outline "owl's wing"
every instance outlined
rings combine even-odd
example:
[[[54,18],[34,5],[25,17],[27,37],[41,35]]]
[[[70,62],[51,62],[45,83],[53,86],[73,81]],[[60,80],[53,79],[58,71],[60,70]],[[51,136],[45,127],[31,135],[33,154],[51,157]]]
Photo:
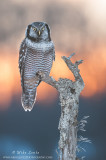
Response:
[[[25,39],[24,39],[21,44],[19,52],[19,66],[20,74],[22,74],[23,66],[24,66],[24,62],[26,54],[26,48]]]
[[[19,52],[19,69],[21,77],[21,85],[24,91],[23,85],[24,87],[23,81],[23,77],[24,67],[25,59],[27,51],[26,42],[25,44],[25,39],[24,39],[21,44]]]
[[[53,59],[55,62],[55,48],[53,43]]]

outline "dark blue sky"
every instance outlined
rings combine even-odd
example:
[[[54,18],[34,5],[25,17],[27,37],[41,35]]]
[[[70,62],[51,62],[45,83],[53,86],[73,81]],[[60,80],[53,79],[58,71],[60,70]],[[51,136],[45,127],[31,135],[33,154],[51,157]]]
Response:
[[[0,112],[0,151],[7,154],[12,152],[12,150],[29,150],[27,149],[35,150],[39,151],[40,155],[49,155],[54,157],[55,159],[56,154],[56,150],[59,138],[59,133],[58,126],[60,114],[61,109],[60,111],[59,101],[54,102],[51,106],[48,106],[36,104],[34,108],[31,112],[24,112],[23,108],[22,108],[20,103],[17,104],[14,96],[14,101],[12,101],[11,105],[8,110]],[[80,98],[79,116],[79,120],[84,116],[88,116],[89,114],[88,122],[85,128],[86,128],[86,132],[78,132],[78,136],[81,135],[90,139],[93,142],[90,144],[82,144],[82,146],[80,146],[86,148],[86,152],[80,152],[79,155],[81,156],[85,155],[86,156],[86,160],[105,160],[106,156],[105,147],[106,149],[106,143],[105,145],[106,137],[106,125],[105,127],[106,117],[105,115],[106,111],[106,105],[105,96],[103,96],[100,100],[98,96],[96,96],[88,99]],[[4,150],[3,151],[2,146],[4,146]]]

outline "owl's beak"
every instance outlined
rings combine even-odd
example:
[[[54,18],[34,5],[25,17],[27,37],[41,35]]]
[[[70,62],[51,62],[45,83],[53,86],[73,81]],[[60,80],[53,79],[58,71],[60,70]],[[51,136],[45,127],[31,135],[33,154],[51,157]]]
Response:
[[[38,33],[39,37],[41,33],[39,29]]]

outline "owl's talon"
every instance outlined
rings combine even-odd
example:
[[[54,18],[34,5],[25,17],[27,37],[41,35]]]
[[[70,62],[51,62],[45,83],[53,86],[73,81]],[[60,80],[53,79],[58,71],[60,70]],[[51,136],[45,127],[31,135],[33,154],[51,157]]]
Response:
[[[40,79],[45,78],[45,74],[41,71],[38,71],[36,74]]]

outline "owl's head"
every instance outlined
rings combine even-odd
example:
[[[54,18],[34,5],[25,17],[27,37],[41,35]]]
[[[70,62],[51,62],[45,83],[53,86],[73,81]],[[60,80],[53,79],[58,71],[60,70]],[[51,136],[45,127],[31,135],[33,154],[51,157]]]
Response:
[[[47,24],[44,22],[33,22],[32,24],[28,25],[27,29],[26,30],[26,37],[33,41],[37,42],[42,41],[51,41],[50,34],[50,29],[48,25],[49,24]]]

